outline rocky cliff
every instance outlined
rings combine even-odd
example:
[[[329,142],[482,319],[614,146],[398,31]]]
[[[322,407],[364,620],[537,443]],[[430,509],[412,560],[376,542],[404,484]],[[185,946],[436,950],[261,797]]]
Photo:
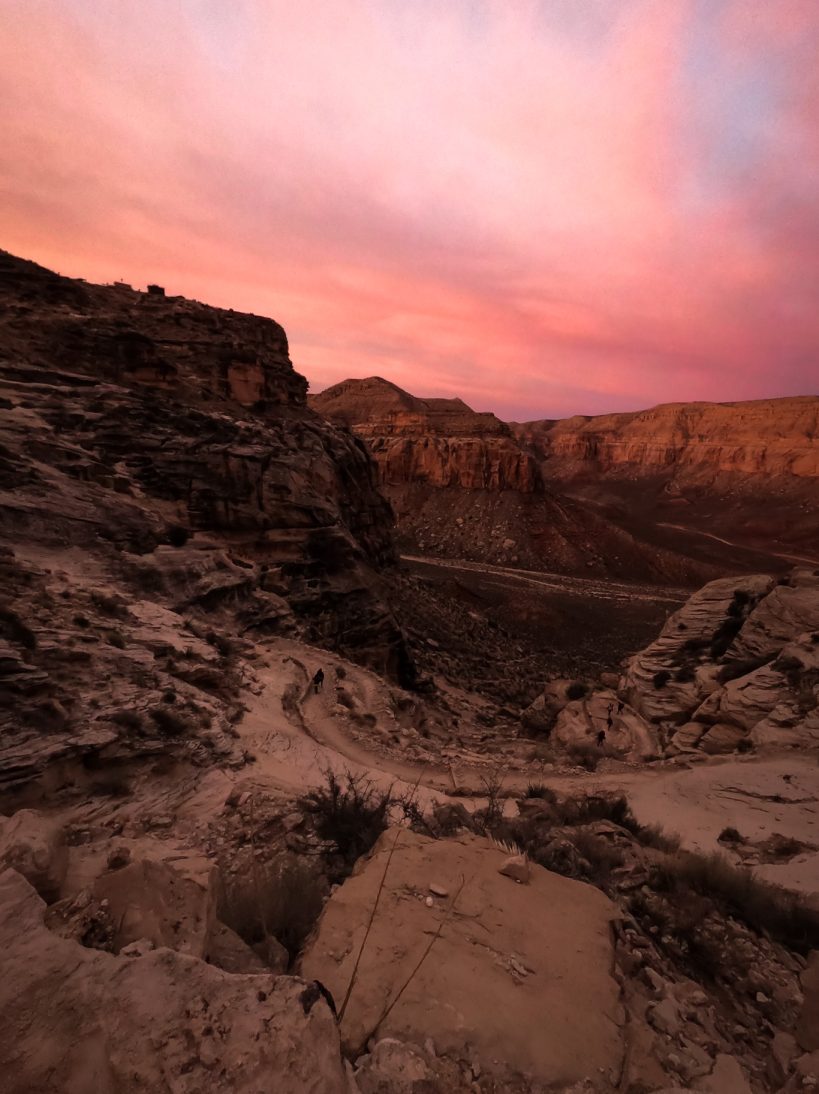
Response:
[[[185,299],[69,280],[0,252],[0,566],[3,574],[0,613],[0,685],[4,693],[2,782],[19,785],[58,760],[119,747],[150,752],[158,734],[230,753],[230,681],[241,675],[240,643],[255,633],[292,634],[339,650],[409,683],[413,674],[400,631],[381,597],[380,569],[393,561],[389,508],[378,491],[374,467],[362,443],[306,407],[306,382],[291,366],[284,330],[271,320],[213,308]]]
[[[344,381],[310,398],[311,406],[330,420],[343,424],[364,440],[377,459],[381,482],[386,486],[399,487],[409,483],[422,483],[437,487],[460,487],[471,490],[542,492],[543,486],[537,462],[514,438],[509,427],[490,413],[476,413],[460,399],[420,399],[378,377],[361,380]]]
[[[526,423],[512,426],[516,438],[538,455],[545,481],[584,501],[637,537],[716,563],[724,573],[746,568],[777,566],[777,555],[788,561],[819,561],[816,545],[819,540],[819,396],[806,396],[726,404],[695,403],[662,405],[642,412]],[[762,553],[737,556],[736,550]]]
[[[716,472],[736,472],[745,475],[792,476],[809,479],[819,477],[819,395],[732,403],[682,403],[661,405],[645,411],[589,417],[580,416],[558,421],[535,421],[513,426],[515,435],[531,444],[549,464],[549,474],[564,477],[591,471],[606,474],[626,465],[634,474],[673,467],[677,475],[691,477],[713,476]]]
[[[376,376],[370,379],[345,381],[309,398],[310,406],[364,441],[378,463],[380,487],[393,506],[399,543],[405,550],[540,569],[697,582],[710,574],[705,568],[680,557],[672,550],[645,546],[589,507],[546,485],[535,448],[517,438],[510,427],[492,414],[475,412],[459,399],[421,399]]]

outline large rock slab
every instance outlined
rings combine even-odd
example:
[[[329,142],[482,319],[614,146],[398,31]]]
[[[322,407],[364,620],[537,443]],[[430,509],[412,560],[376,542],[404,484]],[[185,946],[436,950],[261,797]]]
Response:
[[[623,1049],[619,988],[612,976],[611,922],[617,911],[599,890],[532,866],[528,886],[497,873],[507,854],[488,840],[473,836],[435,841],[402,829],[396,846],[394,830],[386,832],[370,855],[330,899],[302,962],[302,974],[324,982],[341,1005],[391,850],[395,849],[341,1029],[346,1044],[359,1050],[373,1034],[421,1044],[430,1036],[441,1053],[464,1054],[467,1044],[486,1072],[515,1071],[545,1082],[570,1084],[601,1071],[619,1075]],[[440,936],[386,1019],[381,1019],[440,928]],[[430,882],[446,887],[449,898],[428,897]],[[447,919],[447,908],[457,893],[455,907]]]
[[[62,830],[58,825],[35,810],[23,809],[15,813],[10,819],[0,822],[0,866],[10,867],[22,874],[45,900],[50,902],[57,899],[66,876],[68,865],[68,850]]]
[[[8,869],[0,875],[0,948],[3,954],[3,974],[0,978],[0,1058],[3,1062],[2,1088],[5,1094],[162,1094],[249,1094],[274,1088],[277,1094],[345,1094],[348,1090],[334,1017],[320,994],[296,978],[229,974],[188,956],[163,948],[132,959],[86,949],[52,933],[43,924],[44,903],[20,874]]]

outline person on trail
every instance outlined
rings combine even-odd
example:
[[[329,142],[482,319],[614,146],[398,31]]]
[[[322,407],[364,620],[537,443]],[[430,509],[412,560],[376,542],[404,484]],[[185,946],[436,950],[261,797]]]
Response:
[[[613,716],[612,718],[613,705],[611,702],[608,707],[607,716],[607,729],[610,730],[613,728]]]
[[[323,669],[319,668],[313,676],[312,682],[314,693],[318,694],[322,688],[324,677]]]
[[[597,743],[598,747],[601,747],[605,741],[606,737],[606,731],[601,729],[597,734]]]

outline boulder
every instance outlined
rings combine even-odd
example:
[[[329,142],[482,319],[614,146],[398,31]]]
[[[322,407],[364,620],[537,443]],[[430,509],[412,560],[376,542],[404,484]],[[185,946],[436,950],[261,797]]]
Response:
[[[210,935],[206,960],[227,972],[236,973],[253,973],[269,971],[270,966],[260,957],[236,933],[221,922],[216,921]]]
[[[118,949],[139,939],[148,939],[158,947],[166,947],[203,959],[208,952],[215,923],[215,897],[210,884],[203,886],[164,863],[148,860],[140,860],[101,876],[94,882],[93,895],[98,901],[106,901],[110,917],[116,925],[114,948]]]
[[[740,742],[747,738],[747,733],[740,727],[725,723],[719,723],[708,728],[699,741],[699,748],[703,751],[710,754],[723,754],[735,751]]]
[[[144,956],[122,957],[84,948],[49,931],[43,924],[44,904],[26,880],[13,870],[0,873],[0,948],[3,954],[3,975],[0,979],[0,1057],[3,1061],[3,1094],[145,1094],[201,1094],[204,1090],[228,1094],[269,1089],[274,1075],[276,1094],[347,1094],[348,1088],[335,1019],[326,1003],[297,978],[227,974],[195,958],[166,949],[144,952]]]
[[[403,1043],[393,1038],[384,1038],[376,1043],[369,1054],[359,1060],[356,1068],[355,1079],[361,1094],[383,1094],[388,1091],[392,1094],[428,1094],[433,1074],[428,1062],[421,1051],[415,1046]]]
[[[440,1054],[480,1060],[485,1071],[509,1067],[540,1082],[568,1085],[602,1069],[619,1073],[623,1051],[620,989],[610,973],[613,966],[611,923],[616,908],[599,890],[531,865],[530,885],[514,885],[498,873],[505,853],[488,840],[470,835],[435,841],[406,830],[396,845],[341,1028],[349,1049],[359,1052],[371,1037],[392,1038],[420,1045],[430,1036]],[[324,982],[337,1000],[343,1000],[395,837],[388,831],[328,902],[301,962],[301,974]],[[463,889],[453,883],[451,900],[427,906],[423,895],[427,877],[463,878]],[[395,1002],[386,1019],[383,1011]]]
[[[68,850],[61,827],[37,811],[23,808],[4,823],[0,832],[0,864],[11,867],[23,875],[48,903],[57,900],[68,869]]]

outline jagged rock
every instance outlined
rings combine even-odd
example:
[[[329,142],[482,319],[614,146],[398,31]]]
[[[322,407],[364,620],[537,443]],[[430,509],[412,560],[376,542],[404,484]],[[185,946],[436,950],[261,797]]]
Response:
[[[426,1094],[433,1075],[428,1063],[421,1051],[413,1045],[403,1043],[393,1038],[383,1038],[374,1045],[369,1054],[360,1059],[356,1067],[355,1078],[361,1094],[384,1094],[388,1091],[392,1094]]]
[[[196,881],[183,875],[167,864],[148,860],[140,860],[115,871],[101,875],[93,885],[93,896],[100,902],[105,901],[116,928],[114,943],[116,950],[138,939],[148,939],[157,947],[166,946],[179,952],[202,958],[208,953],[215,924],[215,897],[211,885],[201,885]]]
[[[378,1035],[418,1044],[431,1036],[440,1055],[478,1056],[486,1075],[505,1064],[542,1082],[570,1084],[601,1068],[618,1067],[622,1051],[618,987],[610,974],[612,952],[609,919],[615,909],[600,891],[532,865],[529,885],[514,885],[497,873],[504,853],[487,840],[472,836],[437,841],[403,831],[397,843],[342,1025],[342,1035],[349,1046],[362,1046],[378,1026]],[[330,899],[302,959],[302,974],[325,983],[336,999],[343,997],[394,839],[389,831]],[[454,910],[442,903],[432,910],[406,895],[417,890],[418,877],[464,877],[463,889],[453,889]],[[440,937],[385,1021],[381,1014],[416,964],[446,915]],[[532,1013],[551,1015],[548,1024],[531,1023]],[[513,960],[527,975],[517,974]]]
[[[713,1069],[710,1074],[695,1083],[694,1089],[712,1094],[752,1094],[752,1090],[739,1062],[735,1057],[725,1054],[718,1054]]]
[[[269,971],[270,966],[260,957],[232,930],[217,920],[210,933],[206,958],[210,963],[227,972],[236,973],[253,973]]]
[[[34,810],[21,809],[8,819],[0,820],[0,865],[14,868],[27,879],[47,902],[54,902],[58,897],[68,869],[68,851],[63,830],[53,821]]]
[[[137,957],[119,957],[82,947],[49,931],[43,924],[44,905],[29,884],[13,870],[0,873],[0,950],[3,954],[3,975],[0,979],[0,1057],[3,1061],[3,1089],[9,1094],[59,1090],[63,1094],[140,1094],[147,1089],[162,1094],[195,1094],[203,1090],[238,1092],[265,1088],[274,1074],[277,1094],[347,1094],[348,1089],[334,1017],[323,999],[303,1006],[306,984],[293,977],[228,975],[206,963],[168,949],[158,949]]]
[[[714,754],[730,752],[747,745],[809,746],[819,741],[819,643],[813,638],[819,623],[819,579],[812,572],[796,570],[785,585],[774,584],[769,577],[755,575],[712,582],[697,593],[668,620],[658,640],[629,660],[620,691],[640,714],[667,735],[669,754],[698,750]],[[599,692],[593,698],[599,707],[609,693]]]
[[[550,738],[568,749],[580,743],[605,748],[606,753],[624,758],[643,759],[657,756],[660,750],[659,738],[655,727],[651,725],[633,709],[619,700],[612,691],[600,691],[592,694],[586,698],[569,702],[557,716]]]
[[[411,549],[432,551],[439,556],[478,559],[501,564],[588,573],[589,568],[602,572],[678,575],[692,569],[672,552],[644,544],[573,497],[557,494],[547,487],[548,466],[542,468],[534,450],[515,435],[515,429],[489,413],[475,412],[460,399],[420,399],[379,377],[343,381],[310,398],[310,405],[330,420],[346,426],[363,440],[377,461],[381,488],[395,511],[400,544]]]
[[[498,868],[499,873],[521,884],[528,884],[530,880],[530,867],[527,858],[523,855],[514,855],[506,859]]]
[[[813,951],[810,956],[807,967],[802,975],[801,986],[804,998],[795,1032],[796,1038],[801,1048],[808,1052],[819,1051],[819,951]]]

